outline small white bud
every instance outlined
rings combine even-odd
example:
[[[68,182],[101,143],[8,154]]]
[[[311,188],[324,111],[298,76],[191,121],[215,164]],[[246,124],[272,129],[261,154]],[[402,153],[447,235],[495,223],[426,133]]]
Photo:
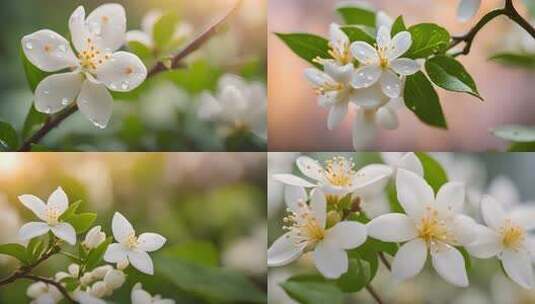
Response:
[[[101,298],[111,294],[111,291],[108,285],[103,281],[98,281],[92,285],[89,292],[92,296],[99,298]]]
[[[37,298],[42,294],[46,292],[47,292],[48,289],[46,283],[42,282],[37,282],[32,284],[28,287],[28,288],[26,293],[28,297],[33,298]]]
[[[86,248],[91,249],[98,247],[106,238],[106,234],[103,232],[101,232],[101,226],[95,226],[87,233],[83,242],[82,243]]]
[[[126,259],[123,260],[117,263],[116,268],[119,270],[125,270],[129,265],[129,261]]]
[[[71,276],[77,278],[79,276],[80,266],[76,264],[71,264],[68,266],[68,270]]]
[[[72,277],[71,276],[69,273],[63,272],[59,272],[55,274],[55,279],[56,281],[60,281],[68,277]]]
[[[96,268],[92,271],[93,276],[97,279],[103,279],[106,274],[107,273],[112,270],[113,270],[113,267],[110,265],[104,265]]]
[[[104,282],[108,284],[109,287],[113,289],[117,289],[121,287],[124,284],[125,280],[125,275],[122,271],[118,270],[111,270],[106,274],[104,278]]]
[[[80,282],[82,285],[86,285],[86,286],[90,284],[96,279],[92,272],[87,272],[80,278]]]

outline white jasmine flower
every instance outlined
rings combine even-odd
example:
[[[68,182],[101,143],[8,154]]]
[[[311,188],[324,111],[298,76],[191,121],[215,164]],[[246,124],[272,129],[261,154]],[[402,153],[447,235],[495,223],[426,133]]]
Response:
[[[137,237],[134,229],[128,220],[121,214],[117,212],[113,215],[112,224],[112,230],[114,238],[118,243],[111,244],[107,249],[104,255],[104,260],[111,263],[117,263],[122,261],[127,258],[134,268],[144,273],[152,275],[154,273],[152,260],[147,252],[152,252],[158,250],[165,244],[166,240],[163,236],[155,233],[143,233]]]
[[[87,288],[89,289],[87,291],[83,291],[79,289],[76,290],[71,294],[72,298],[81,304],[106,304],[107,302],[91,294],[90,293],[91,288]]]
[[[390,29],[385,26],[381,26],[378,31],[377,36],[377,46],[375,47],[363,41],[356,41],[351,46],[353,56],[360,62],[361,66],[356,70],[351,84],[356,88],[363,88],[370,87],[378,82],[383,92],[390,98],[396,98],[400,96],[402,88],[402,81],[398,75],[405,76],[412,75],[420,70],[420,64],[415,60],[407,58],[399,58],[408,51],[412,44],[411,34],[406,31],[401,32],[397,34],[392,38]]]
[[[200,98],[200,104],[198,110],[198,114],[201,119],[215,122],[220,124],[224,132],[227,133],[232,130],[246,129],[251,131],[261,138],[266,138],[266,123],[267,97],[265,85],[259,82],[247,82],[239,76],[227,74],[222,77],[219,81],[217,92],[215,96],[207,92],[203,93]]]
[[[100,225],[92,228],[92,229],[88,231],[84,240],[82,243],[82,245],[89,249],[92,249],[98,247],[106,238],[106,234],[103,232],[101,232],[101,227]]]
[[[137,282],[134,286],[131,293],[131,303],[134,304],[174,304],[175,302],[174,300],[170,299],[164,299],[159,295],[151,296],[147,291],[143,290],[141,283]]]
[[[307,251],[313,251],[314,263],[317,269],[327,278],[333,279],[339,277],[348,270],[348,259],[346,250],[358,247],[365,242],[367,237],[366,226],[360,223],[351,221],[342,221],[331,227],[326,227],[327,209],[326,197],[322,191],[318,189],[314,190],[309,204],[306,203],[307,197],[306,192],[302,189],[295,191],[294,195],[288,196],[286,201],[290,215],[285,218],[285,228],[288,232],[277,239],[268,250],[268,266],[282,266],[291,263]]]
[[[506,213],[500,203],[490,196],[485,196],[481,203],[481,211],[484,221],[487,226],[478,225],[478,237],[476,241],[466,248],[470,254],[479,258],[488,258],[496,256],[500,259],[504,270],[511,279],[521,286],[528,289],[534,287],[534,277],[530,253],[535,252],[535,243],[532,239],[528,238],[528,232],[535,229],[535,209],[531,208],[528,210],[523,208]]]
[[[458,8],[458,19],[462,21],[467,21],[475,16],[475,15],[479,9],[481,4],[481,0],[460,0],[460,2]]]
[[[33,304],[52,304],[59,303],[63,298],[63,296],[59,290],[55,286],[42,282],[35,282],[28,287],[27,292],[27,296],[33,299],[30,303]]]
[[[124,284],[125,280],[125,273],[119,270],[111,270],[105,274],[103,281],[107,284],[107,286],[112,289],[117,289],[121,287]]]
[[[75,245],[76,241],[76,232],[72,225],[66,222],[60,222],[59,218],[68,208],[69,201],[66,194],[60,186],[50,195],[46,204],[42,200],[35,196],[26,194],[19,196],[19,199],[25,207],[31,210],[42,222],[31,222],[22,226],[19,231],[19,238],[23,240],[28,240],[38,236],[46,234],[50,231],[58,238],[63,240],[72,245]]]
[[[455,246],[465,246],[474,240],[473,228],[474,224],[473,220],[459,213],[463,207],[465,192],[463,183],[451,182],[442,186],[435,197],[433,189],[428,185],[424,179],[412,172],[402,169],[398,169],[396,181],[396,187],[398,199],[406,214],[393,213],[377,217],[368,224],[368,232],[371,237],[387,242],[405,242],[397,252],[392,265],[392,274],[395,279],[402,280],[413,277],[421,271],[427,259],[428,251],[431,255],[433,266],[440,276],[452,284],[462,287],[468,286],[468,280],[466,272],[464,258]]]
[[[392,176],[394,177],[398,169],[404,169],[412,172],[416,174],[421,177],[425,176],[423,166],[421,162],[414,152],[402,153],[404,152],[381,152],[381,156],[383,160],[386,164],[390,166],[393,172]]]
[[[68,68],[71,72],[50,75],[40,82],[35,91],[35,107],[40,112],[52,114],[60,111],[75,101],[83,115],[97,126],[101,128],[106,127],[111,116],[113,98],[108,90],[123,92],[131,91],[140,85],[145,79],[147,75],[147,69],[138,57],[128,52],[116,51],[125,43],[126,19],[124,8],[118,4],[104,4],[96,9],[85,19],[85,9],[81,6],[76,9],[70,18],[69,25],[72,42],[78,54],[77,57],[67,40],[55,32],[47,29],[38,31],[22,38],[22,48],[29,61],[41,70],[48,72],[55,72]]]
[[[315,61],[325,66],[327,64],[332,64],[340,66],[345,66],[353,63],[353,57],[351,53],[350,45],[351,43],[349,38],[346,33],[342,30],[338,24],[332,23],[329,29],[329,42],[328,44],[330,48],[328,52],[333,59],[320,58],[316,58]]]

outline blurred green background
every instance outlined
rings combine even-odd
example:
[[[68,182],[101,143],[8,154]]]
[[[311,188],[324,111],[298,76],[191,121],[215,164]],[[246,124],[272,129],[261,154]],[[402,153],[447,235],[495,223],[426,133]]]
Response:
[[[61,185],[68,195],[70,202],[82,200],[81,210],[98,213],[96,225],[101,225],[107,234],[111,236],[111,219],[114,212],[119,211],[131,221],[137,232],[157,232],[166,237],[169,242],[160,250],[151,254],[155,264],[155,276],[146,276],[129,267],[127,271],[127,283],[113,294],[110,300],[115,303],[130,303],[131,288],[138,280],[150,294],[160,294],[165,298],[175,299],[177,303],[264,303],[266,288],[266,164],[265,153],[111,153],[107,154],[79,153],[57,153],[29,154],[5,153],[0,156],[0,243],[16,242],[18,227],[36,217],[18,201],[17,196],[23,194],[34,194],[45,200],[56,187]],[[30,282],[20,281],[0,289],[0,303],[27,303],[26,289]],[[36,269],[40,275],[49,276],[66,269],[70,261],[62,256],[55,256]],[[17,266],[15,261],[0,255],[0,276],[5,277]]]
[[[227,147],[225,141],[216,132],[216,126],[198,119],[197,112],[198,95],[204,91],[214,91],[221,75],[228,73],[237,74],[249,81],[259,81],[265,84],[266,72],[266,0],[244,0],[236,18],[198,51],[188,56],[183,69],[163,73],[151,79],[132,92],[114,95],[114,107],[111,122],[105,130],[99,130],[77,113],[45,137],[44,143],[49,149],[67,151],[216,151],[225,150],[256,151],[258,147],[239,142],[237,147]],[[203,0],[193,1],[171,0],[131,0],[109,1],[98,0],[86,1],[56,0],[52,1],[30,0],[2,1],[0,5],[0,17],[3,21],[3,28],[0,37],[0,121],[6,121],[21,131],[26,116],[32,104],[32,94],[27,84],[19,55],[20,41],[23,36],[45,28],[56,31],[65,37],[69,37],[68,20],[71,14],[78,5],[84,5],[87,14],[103,3],[113,2],[120,3],[127,9],[128,30],[140,29],[142,17],[151,10],[158,9],[165,13],[176,12],[180,21],[193,25],[191,37],[185,40],[185,44],[228,11],[234,4],[235,0]],[[148,67],[152,67],[152,62],[145,62]]]

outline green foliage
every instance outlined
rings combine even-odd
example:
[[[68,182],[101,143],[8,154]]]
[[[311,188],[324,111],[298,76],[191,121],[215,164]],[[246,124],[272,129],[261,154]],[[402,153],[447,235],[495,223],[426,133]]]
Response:
[[[390,208],[393,213],[404,213],[404,210],[401,205],[397,198],[397,193],[395,188],[395,184],[392,182],[390,183],[389,183],[386,189],[389,202]]]
[[[436,194],[443,184],[448,183],[448,178],[446,172],[440,163],[433,158],[427,154],[422,152],[415,153],[422,164],[424,171],[424,178],[427,182],[433,189]]]
[[[535,54],[527,54],[505,53],[502,53],[494,55],[489,59],[502,64],[511,67],[526,69],[530,70],[535,69]]]
[[[334,284],[324,279],[320,276],[295,276],[283,283],[281,283],[281,286],[291,298],[302,304],[323,304],[325,303],[340,304],[344,303],[344,293]]]
[[[67,209],[59,218],[60,221],[64,221],[75,215],[81,203],[81,201],[79,200],[69,205]]]
[[[483,100],[479,93],[474,80],[461,63],[455,59],[448,56],[441,55],[430,58],[426,61],[425,66],[428,75],[433,82],[435,84],[440,87],[449,91],[462,92],[467,93]]]
[[[127,45],[129,50],[133,53],[140,57],[142,59],[150,58],[152,54],[152,50],[146,45],[138,41],[129,41]]]
[[[403,16],[399,16],[393,23],[391,33],[392,37],[396,35],[397,33],[408,30],[407,29],[406,26],[404,22]]]
[[[47,76],[51,74],[40,70],[31,63],[27,58],[24,53],[21,46],[20,46],[19,51],[20,57],[22,61],[22,63],[25,73],[28,84],[33,93],[34,92],[39,83]]]
[[[75,214],[66,219],[66,222],[69,222],[74,228],[77,234],[81,234],[89,230],[96,219],[97,215],[96,213],[88,213],[90,212],[86,213]]]
[[[294,33],[290,34],[276,33],[276,34],[296,55],[312,64],[318,68],[322,68],[320,64],[314,62],[314,59],[318,58],[332,58],[329,53],[329,49],[328,40],[319,36],[303,33]]]
[[[450,33],[445,29],[435,24],[429,23],[423,23],[409,27],[408,31],[410,32],[412,39],[412,45],[408,52],[403,56],[406,57],[415,59],[420,58],[426,58],[432,55],[444,53],[448,49],[450,42]]]
[[[28,258],[28,263],[31,264],[38,260],[44,252],[46,248],[44,239],[42,238],[35,238],[31,239],[26,248],[26,254]]]
[[[535,151],[535,141],[533,142],[519,142],[511,144],[512,145],[508,148],[508,152],[531,152]]]
[[[342,18],[346,24],[353,25],[362,25],[374,28],[376,24],[376,14],[374,11],[361,7],[351,6],[346,7],[339,7],[337,10],[338,13]]]
[[[15,151],[17,148],[19,144],[19,139],[17,133],[13,127],[10,124],[0,121],[0,151],[2,152],[11,151]]]
[[[535,127],[526,126],[518,125],[506,125],[502,126],[492,129],[492,133],[496,136],[503,139],[514,142],[535,142]]]
[[[225,147],[227,151],[232,151],[237,152],[241,151],[258,152],[267,151],[265,140],[257,136],[253,133],[247,130],[239,130],[231,134],[225,139]]]
[[[162,15],[159,19],[158,19],[154,25],[153,30],[153,38],[157,48],[160,49],[165,49],[168,44],[172,42],[172,39],[175,32],[176,26],[179,20],[178,16],[173,12]]]
[[[24,264],[28,264],[29,259],[25,247],[19,244],[14,243],[10,243],[8,244],[4,244],[0,245],[0,254],[7,255],[11,256],[17,259],[22,263]]]
[[[25,139],[27,138],[36,131],[44,125],[48,116],[42,113],[38,112],[32,104],[28,113],[25,120],[22,132],[22,136],[24,140]]]
[[[343,26],[345,27],[341,27],[341,29],[348,37],[351,42],[358,41],[363,41],[368,43],[372,45],[375,43],[375,37],[370,34],[362,28],[357,26]]]
[[[97,247],[91,250],[87,256],[87,259],[85,264],[86,270],[87,271],[89,271],[98,266],[100,262],[101,262],[105,252],[109,245],[112,243],[113,239],[112,237],[109,237]]]
[[[180,258],[185,261],[205,266],[209,266],[214,267],[218,266],[219,262],[219,255],[216,248],[212,243],[205,241],[189,241],[166,248],[163,254],[170,257],[176,257]]]
[[[405,85],[404,95],[405,103],[410,110],[415,113],[418,118],[423,122],[431,126],[447,129],[447,124],[439,101],[439,97],[429,79],[422,72],[418,72],[407,77]]]
[[[188,68],[169,71],[162,73],[161,77],[167,78],[172,81],[178,86],[184,89],[189,93],[193,94],[197,94],[207,90],[212,90],[216,88],[219,77],[222,73],[220,69],[212,66],[203,60],[199,60],[186,67]]]
[[[472,269],[472,259],[470,255],[467,250],[463,247],[456,247],[457,250],[462,254],[465,264],[465,268],[467,272],[470,272]]]

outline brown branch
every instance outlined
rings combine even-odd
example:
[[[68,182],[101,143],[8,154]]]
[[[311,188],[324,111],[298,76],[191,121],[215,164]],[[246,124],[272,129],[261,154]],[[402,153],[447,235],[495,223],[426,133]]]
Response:
[[[371,284],[370,284],[366,286],[366,289],[378,304],[383,304],[385,303],[381,298],[379,295],[372,286]]]
[[[170,59],[170,64],[167,65],[165,61],[160,61],[153,66],[149,71],[147,77],[148,78],[152,77],[164,71],[180,68],[182,60],[192,53],[197,50],[216,34],[220,31],[223,26],[238,10],[241,4],[242,0],[237,0],[236,4],[220,19],[209,27],[183,49],[173,57]],[[74,105],[65,109],[54,116],[50,117],[40,129],[30,137],[24,141],[18,152],[27,152],[31,150],[32,145],[40,142],[46,135],[78,110],[78,106]]]
[[[24,275],[23,275],[19,278],[32,280],[38,282],[42,282],[55,286],[67,300],[71,303],[76,303],[69,294],[69,293],[66,289],[62,284],[51,279],[34,275],[28,274]]]
[[[383,252],[379,252],[378,254],[379,258],[386,268],[390,271],[391,271],[391,265],[390,263],[386,258]]]

